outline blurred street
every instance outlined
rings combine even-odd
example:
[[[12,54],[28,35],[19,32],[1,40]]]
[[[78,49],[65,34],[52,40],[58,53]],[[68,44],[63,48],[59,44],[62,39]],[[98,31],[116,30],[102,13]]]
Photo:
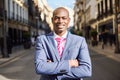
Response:
[[[0,0],[0,80],[39,80],[40,75],[37,75],[35,71],[34,64],[34,48],[36,41],[37,36],[44,34],[46,34],[52,31],[54,31],[54,28],[52,23],[53,13],[54,8],[59,6],[63,4],[64,3],[53,3],[55,2],[59,2],[58,0],[54,1],[55,0]],[[91,78],[86,78],[83,80],[120,80],[120,27],[120,0],[67,0],[69,1],[73,1],[66,4],[67,2],[64,2],[65,7],[70,12],[69,16],[71,20],[69,29],[71,33],[81,36],[85,37],[89,47],[92,64],[93,74]],[[66,0],[60,0],[61,2],[64,1],[68,1]]]
[[[0,80],[39,80],[39,76],[35,73],[34,66],[34,58],[33,60],[34,56],[34,49],[33,48],[31,49],[22,51],[22,53],[19,53],[16,55],[10,57],[14,57],[11,59],[6,61],[8,61],[9,62],[2,63],[0,66]],[[15,52],[14,54],[16,54]],[[0,60],[1,62],[1,58]],[[18,55],[20,56],[17,56]],[[16,56],[18,57],[15,57]]]
[[[19,52],[16,52],[11,55],[11,58],[2,59],[1,57],[0,62],[3,62],[0,65],[0,80],[39,80],[39,75],[36,74],[34,68],[34,47],[33,47],[30,49],[24,50],[24,49]],[[120,66],[120,54],[116,54],[112,53],[114,51],[108,46],[107,45],[106,49],[102,50],[100,45],[93,47],[89,45],[90,53],[92,61],[92,64],[93,74],[91,78],[86,78],[83,80],[120,80],[120,68],[119,70]],[[116,56],[118,57],[115,57]]]
[[[119,67],[120,69],[120,60],[119,58],[119,62],[114,59],[113,59],[108,56],[107,56],[103,54],[107,54],[108,53],[100,54],[99,54],[94,51],[90,51],[92,60],[92,64],[93,74],[91,78],[83,79],[86,80],[120,80],[120,73],[119,75],[120,71]],[[102,50],[101,51],[102,53]],[[120,57],[120,54],[119,55]]]

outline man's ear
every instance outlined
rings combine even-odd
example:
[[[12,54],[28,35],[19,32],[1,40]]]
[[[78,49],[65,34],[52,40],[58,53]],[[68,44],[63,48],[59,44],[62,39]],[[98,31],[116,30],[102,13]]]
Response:
[[[69,21],[68,28],[70,27],[70,23],[71,19],[70,17],[68,20]]]
[[[71,19],[70,17],[69,20],[69,24],[71,20]]]
[[[71,20],[71,19],[70,17],[69,20],[69,24]]]
[[[53,16],[51,19],[51,20],[53,24]]]

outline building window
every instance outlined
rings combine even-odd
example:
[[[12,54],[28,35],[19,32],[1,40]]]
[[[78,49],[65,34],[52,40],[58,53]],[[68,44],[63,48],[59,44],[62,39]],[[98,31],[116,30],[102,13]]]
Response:
[[[18,10],[18,4],[16,4],[17,8],[16,6],[17,10],[17,14],[16,12],[17,16],[17,22],[19,19],[18,12],[19,8]]]
[[[21,18],[22,13],[22,8],[20,6],[20,22],[22,19],[21,20],[22,16]]]
[[[108,11],[107,1],[109,0],[105,0],[105,11],[106,15]]]
[[[98,2],[98,18],[100,15],[100,4]]]
[[[14,20],[15,18],[15,2],[13,0],[13,16],[12,14]]]
[[[120,11],[120,0],[116,0],[116,4],[117,3],[116,5],[119,13]]]
[[[110,12],[112,15],[113,11],[113,5],[111,4],[113,4],[112,0],[110,0]]]
[[[10,0],[8,0],[8,16],[10,19],[10,13],[11,15],[10,10]]]
[[[103,16],[103,1],[101,1],[101,13]]]

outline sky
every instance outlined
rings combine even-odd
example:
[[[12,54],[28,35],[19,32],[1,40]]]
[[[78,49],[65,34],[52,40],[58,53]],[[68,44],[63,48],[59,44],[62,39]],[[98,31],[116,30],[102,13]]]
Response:
[[[58,8],[56,7],[63,6],[68,7],[73,9],[75,0],[47,0],[48,5],[53,9]]]
[[[71,20],[69,26],[73,26],[73,12],[74,4],[76,0],[46,0],[48,5],[49,6],[54,10],[56,8],[61,6],[66,7],[67,7],[70,13],[70,16]]]

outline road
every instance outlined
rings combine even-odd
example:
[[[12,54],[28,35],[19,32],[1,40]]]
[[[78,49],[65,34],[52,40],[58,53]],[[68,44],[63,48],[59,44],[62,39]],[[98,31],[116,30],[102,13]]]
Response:
[[[0,77],[1,77],[5,78],[3,79],[0,78],[0,80],[39,80],[39,75],[36,74],[34,68],[34,50],[32,49],[30,50],[21,57],[19,58],[17,58],[11,62],[8,62],[10,63],[5,65],[1,67],[0,68]],[[120,80],[120,62],[118,62],[106,57],[106,56],[99,54],[98,54],[94,52],[90,51],[92,61],[93,73],[92,77],[90,78],[86,78],[83,80]]]
[[[0,68],[0,73],[1,77],[6,78],[3,80],[39,80],[39,75],[36,74],[34,68],[34,51],[35,50],[31,49],[20,58],[16,58],[8,64],[1,67]]]
[[[93,74],[91,78],[85,79],[83,80],[120,80],[120,62],[118,62],[109,58],[104,55],[103,55],[90,51],[92,62],[92,66]]]

